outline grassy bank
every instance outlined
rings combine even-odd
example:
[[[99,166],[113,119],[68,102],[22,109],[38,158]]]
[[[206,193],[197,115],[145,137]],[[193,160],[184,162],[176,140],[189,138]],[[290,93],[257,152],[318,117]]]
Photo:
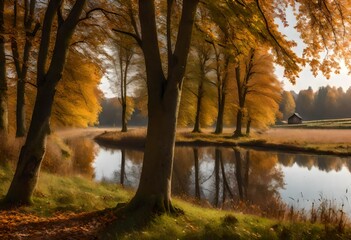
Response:
[[[114,224],[101,227],[91,230],[92,232],[87,239],[94,235],[108,237],[108,239],[351,239],[351,232],[348,227],[340,229],[337,225],[321,224],[312,224],[308,222],[294,222],[273,220],[250,215],[200,207],[180,199],[174,199],[175,205],[185,211],[185,215],[175,216],[156,216],[152,221],[142,225],[134,224],[139,221],[128,222],[115,216],[117,220]],[[42,172],[34,198],[34,205],[17,210],[21,212],[21,219],[16,218],[16,223],[24,224],[19,222],[29,214],[34,215],[27,219],[25,231],[27,235],[22,239],[29,239],[37,234],[39,229],[44,229],[39,223],[51,224],[51,228],[55,229],[58,220],[56,218],[54,223],[50,223],[50,217],[57,214],[70,214],[70,212],[88,212],[100,210],[116,206],[116,203],[127,201],[134,194],[115,185],[95,183],[88,179],[80,177],[64,177]],[[4,196],[9,185],[13,172],[11,167],[5,164],[0,166],[0,197]],[[66,232],[58,233],[57,238],[52,237],[50,228],[46,229],[49,239],[57,239],[61,236],[72,236],[78,232],[67,232],[75,216],[71,217],[60,217],[59,230],[67,227]],[[94,223],[95,214],[83,217]],[[88,229],[82,225],[92,226],[85,222],[81,222],[79,226],[83,229]],[[31,223],[35,216],[42,216],[41,220]],[[0,212],[0,223],[6,214],[5,212]],[[21,227],[14,225],[15,231],[22,231]],[[10,221],[5,218],[4,223]]]
[[[337,140],[338,132],[331,133],[329,130],[318,130],[321,135],[321,139],[326,138],[323,135],[323,131],[329,131],[324,134],[336,137],[326,141],[320,141],[312,138],[314,133],[310,134],[309,130],[285,129],[273,129],[274,134],[269,133],[260,134],[256,134],[251,137],[243,137],[239,139],[233,139],[231,133],[213,134],[208,132],[202,133],[193,133],[182,131],[178,132],[176,138],[176,145],[181,146],[224,146],[233,147],[237,146],[242,147],[247,147],[278,151],[297,152],[315,154],[345,156],[351,156],[351,139],[344,142],[338,142]],[[122,133],[117,131],[113,132],[106,132],[96,137],[96,141],[102,145],[110,147],[137,148],[144,148],[146,133],[145,129],[134,129],[126,133]],[[288,134],[292,131],[298,131],[297,137],[291,138]],[[310,138],[304,139],[307,135]]]
[[[22,209],[26,212],[34,213],[39,216],[50,216],[58,212],[87,212],[99,210],[115,206],[117,202],[126,201],[130,198],[131,193],[116,186],[116,185],[101,183],[96,183],[88,179],[78,176],[74,176],[70,177],[66,176],[61,176],[45,172],[41,172],[38,184],[33,197],[33,205]],[[4,165],[0,165],[0,200],[4,197],[9,186],[13,175],[13,168],[6,164]]]

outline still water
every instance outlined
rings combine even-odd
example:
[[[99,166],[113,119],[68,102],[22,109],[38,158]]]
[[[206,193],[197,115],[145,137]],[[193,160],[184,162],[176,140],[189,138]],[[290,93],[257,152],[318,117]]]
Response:
[[[351,183],[351,159],[332,156],[324,156],[261,151],[249,149],[242,149],[207,147],[176,147],[175,154],[172,188],[172,195],[195,199],[215,207],[228,208],[234,208],[239,205],[254,206],[270,214],[281,209],[293,208],[309,212],[313,203],[316,208],[324,202],[338,210],[342,208],[351,217],[351,201],[350,197]],[[139,150],[109,149],[97,145],[95,157],[93,162],[94,176],[95,180],[113,182],[132,188],[137,188],[142,166],[143,152]]]

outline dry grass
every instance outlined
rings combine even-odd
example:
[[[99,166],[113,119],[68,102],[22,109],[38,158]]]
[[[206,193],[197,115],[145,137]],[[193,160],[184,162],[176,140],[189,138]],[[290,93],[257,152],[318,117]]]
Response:
[[[337,144],[342,143],[347,144],[351,144],[351,130],[347,129],[343,130],[339,129],[297,129],[277,128],[273,128],[257,136],[258,138],[263,139],[270,142],[279,143],[292,143],[296,142],[298,143],[321,144]]]
[[[255,147],[265,148],[269,150],[294,151],[318,154],[325,154],[347,156],[351,156],[351,130],[325,129],[300,129],[274,128],[264,132],[256,132],[250,137],[245,137],[238,139],[232,138],[232,129],[225,129],[223,134],[213,134],[213,129],[206,129],[201,133],[191,133],[189,129],[177,129],[177,135],[176,144],[182,146],[190,145],[203,146],[232,146]],[[127,133],[115,132],[106,132],[96,137],[97,142],[108,147],[143,148],[145,144],[146,132],[145,128],[132,129]]]
[[[3,162],[14,162],[18,159],[21,147],[22,147],[24,140],[23,138],[16,138],[12,135],[6,135],[0,134],[0,161]]]
[[[127,147],[140,148],[144,147],[145,143],[146,135],[146,128],[135,128],[137,129],[132,129],[125,133],[118,131],[107,132],[107,131],[100,135],[95,138],[96,141],[106,146],[114,146]]]

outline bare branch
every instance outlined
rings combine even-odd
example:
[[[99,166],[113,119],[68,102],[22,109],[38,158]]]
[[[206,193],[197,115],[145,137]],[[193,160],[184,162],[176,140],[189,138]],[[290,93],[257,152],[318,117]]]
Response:
[[[134,38],[140,47],[142,47],[142,41],[136,34],[129,32],[118,29],[114,29],[116,28],[112,29],[114,31],[119,33],[124,34],[126,35]]]

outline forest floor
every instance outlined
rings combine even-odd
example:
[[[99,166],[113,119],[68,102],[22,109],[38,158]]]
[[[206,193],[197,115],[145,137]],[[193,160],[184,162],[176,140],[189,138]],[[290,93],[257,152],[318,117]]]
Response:
[[[322,154],[344,156],[351,156],[351,129],[304,129],[282,128],[273,128],[266,131],[259,131],[255,132],[249,137],[245,136],[238,139],[232,138],[233,129],[225,129],[223,134],[212,134],[213,129],[206,129],[201,133],[191,133],[191,129],[183,129],[178,129],[176,143],[178,145],[187,145],[206,146],[210,145],[221,146],[234,146],[245,147],[262,148],[274,151],[278,151],[301,152],[315,154]],[[143,128],[135,128],[126,133],[122,133],[118,131],[106,131],[102,134],[97,136],[96,140],[101,144],[107,145],[111,147],[141,148],[145,145],[146,130]]]

